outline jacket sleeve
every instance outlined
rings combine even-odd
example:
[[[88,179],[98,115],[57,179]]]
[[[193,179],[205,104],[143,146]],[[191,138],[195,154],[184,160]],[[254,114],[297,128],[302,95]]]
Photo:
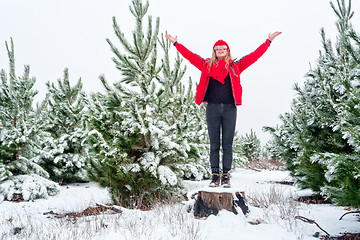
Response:
[[[240,73],[242,72],[259,59],[266,51],[270,45],[270,41],[268,39],[264,42],[266,43],[261,44],[256,50],[248,55],[244,56],[241,60],[240,58],[239,63],[238,61]]]
[[[175,46],[176,48],[184,58],[185,58],[193,65],[200,70],[202,70],[203,65],[205,64],[205,60],[198,55],[192,52],[185,47],[181,44],[180,43],[176,43]]]

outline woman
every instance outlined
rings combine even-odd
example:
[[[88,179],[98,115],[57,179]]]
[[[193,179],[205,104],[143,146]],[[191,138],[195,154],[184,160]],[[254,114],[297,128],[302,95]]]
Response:
[[[265,42],[258,47],[255,51],[239,60],[233,60],[230,53],[230,49],[227,43],[223,40],[219,40],[214,44],[212,52],[212,57],[208,59],[204,59],[190,51],[181,44],[177,42],[177,37],[172,37],[169,33],[164,36],[172,42],[181,55],[188,60],[193,65],[201,71],[201,75],[196,94],[195,102],[200,105],[203,102],[207,102],[206,112],[206,116],[208,131],[210,142],[210,161],[212,176],[210,187],[218,187],[220,183],[219,152],[220,150],[220,128],[221,130],[221,138],[223,153],[221,184],[224,187],[230,187],[230,179],[229,172],[231,168],[233,156],[232,155],[232,148],[236,122],[236,106],[241,105],[242,89],[240,82],[240,74],[248,67],[260,58],[266,51],[275,37],[281,34],[281,32],[276,32],[269,35]]]

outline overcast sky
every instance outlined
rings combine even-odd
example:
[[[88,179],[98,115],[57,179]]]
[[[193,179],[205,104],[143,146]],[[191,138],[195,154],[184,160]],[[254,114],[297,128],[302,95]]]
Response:
[[[334,39],[336,35],[335,22],[337,18],[330,5],[328,0],[251,0],[224,0],[220,1],[208,0],[150,0],[149,14],[154,17],[160,17],[160,33],[167,31],[173,35],[177,35],[179,41],[192,51],[205,58],[210,57],[213,44],[220,38],[229,44],[233,58],[239,58],[254,51],[267,38],[268,34],[278,30],[284,33],[275,39],[263,57],[241,75],[243,90],[243,105],[238,108],[237,130],[241,134],[249,133],[252,128],[264,144],[269,138],[269,134],[261,132],[262,126],[274,126],[280,122],[279,115],[289,111],[291,101],[294,96],[293,85],[305,81],[304,76],[311,66],[315,66],[321,45],[320,28],[324,27],[329,38]],[[70,78],[72,85],[81,77],[86,93],[103,91],[98,75],[104,74],[109,82],[113,83],[121,79],[120,71],[116,70],[111,59],[113,55],[105,39],[109,38],[119,46],[112,28],[112,17],[115,16],[122,30],[130,40],[135,21],[129,10],[130,0],[2,0],[0,4],[0,69],[5,69],[8,74],[8,59],[4,41],[10,41],[10,37],[14,39],[17,74],[21,75],[25,65],[30,65],[31,75],[37,78],[35,89],[40,90],[35,101],[41,101],[46,93],[46,81],[53,82],[62,77],[64,68],[69,68]],[[359,33],[360,24],[360,0],[353,0],[351,8],[356,11],[352,21]],[[201,73],[185,61],[188,66],[187,76],[184,80],[191,76],[194,81],[198,81]],[[173,47],[172,54],[177,51]]]

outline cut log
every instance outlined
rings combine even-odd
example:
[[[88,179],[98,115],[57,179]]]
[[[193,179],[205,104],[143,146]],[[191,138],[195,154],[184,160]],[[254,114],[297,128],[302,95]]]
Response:
[[[197,195],[197,199],[194,208],[194,215],[197,217],[207,217],[212,214],[217,215],[219,211],[224,209],[228,211],[235,213],[233,214],[239,214],[235,207],[240,207],[244,215],[245,215],[250,211],[246,205],[244,194],[243,192],[235,192],[235,196],[230,192],[219,192],[199,191]]]

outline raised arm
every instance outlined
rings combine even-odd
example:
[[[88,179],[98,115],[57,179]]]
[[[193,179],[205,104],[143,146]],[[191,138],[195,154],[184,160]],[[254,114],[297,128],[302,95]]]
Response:
[[[174,37],[169,34],[165,34],[165,36],[168,40],[174,44],[176,48],[184,58],[185,58],[193,65],[200,70],[201,70],[205,62],[203,58],[187,49],[186,47],[181,44],[177,42],[177,36]]]

